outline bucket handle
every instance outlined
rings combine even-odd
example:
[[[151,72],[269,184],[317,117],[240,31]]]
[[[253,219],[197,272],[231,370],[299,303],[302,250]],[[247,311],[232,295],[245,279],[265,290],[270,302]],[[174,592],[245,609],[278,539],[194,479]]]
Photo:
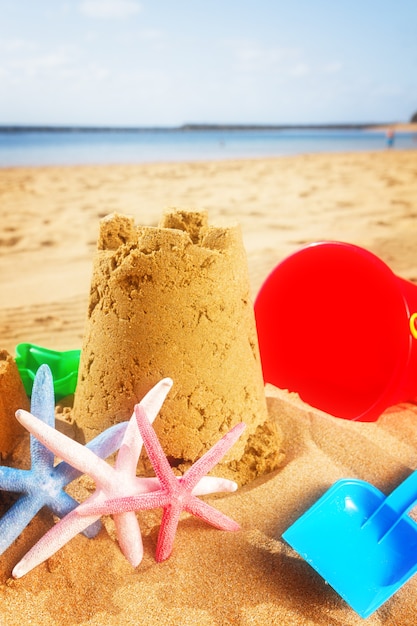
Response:
[[[412,335],[416,340],[417,338],[417,328],[416,324],[417,320],[417,312],[416,312],[412,314],[409,320],[410,331]]]

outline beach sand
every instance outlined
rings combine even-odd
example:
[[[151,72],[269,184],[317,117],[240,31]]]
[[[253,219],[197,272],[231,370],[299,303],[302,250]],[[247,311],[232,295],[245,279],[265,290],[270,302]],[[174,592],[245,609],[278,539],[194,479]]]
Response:
[[[210,220],[238,221],[242,227],[253,297],[276,264],[305,244],[320,240],[344,240],[372,250],[400,276],[417,282],[416,220],[417,216],[417,151],[383,151],[379,153],[324,154],[268,159],[143,165],[16,168],[0,170],[1,231],[0,238],[0,347],[14,354],[15,344],[27,341],[60,351],[81,347],[99,219],[114,211],[133,216],[137,224],[156,225],[164,208],[177,207],[209,211]],[[339,478],[358,477],[389,493],[417,467],[417,405],[408,401],[387,410],[376,423],[356,423],[332,417],[302,403],[296,395],[267,386],[268,410],[283,430],[286,456],[283,468],[243,487],[236,494],[207,499],[242,525],[237,534],[218,531],[195,518],[186,517],[180,522],[171,559],[158,565],[154,557],[160,517],[159,510],[140,515],[145,551],[144,560],[135,571],[119,551],[110,517],[96,540],[79,535],[48,561],[17,581],[10,578],[13,566],[54,521],[49,511],[42,511],[0,559],[0,626],[31,625],[175,625],[226,626],[230,625],[343,626],[365,623],[280,537],[284,530]],[[416,626],[417,577],[413,578],[391,599],[365,622],[373,626]],[[84,477],[72,486],[71,492],[83,498],[94,485]]]

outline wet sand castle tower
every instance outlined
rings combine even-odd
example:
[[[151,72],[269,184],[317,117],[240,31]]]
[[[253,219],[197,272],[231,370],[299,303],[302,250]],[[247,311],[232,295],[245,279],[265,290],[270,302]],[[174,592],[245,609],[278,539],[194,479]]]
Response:
[[[101,220],[98,247],[93,271],[88,318],[84,338],[74,409],[78,440],[87,441],[113,423],[130,418],[134,406],[159,379],[169,376],[175,383],[155,423],[155,427],[162,445],[172,464],[184,470],[238,422],[245,421],[247,429],[225,459],[220,472],[241,484],[278,467],[282,459],[280,432],[276,425],[269,422],[262,378],[253,308],[251,300],[246,257],[239,226],[225,228],[209,226],[206,213],[174,210],[166,213],[158,227],[137,227],[132,219],[116,213]]]

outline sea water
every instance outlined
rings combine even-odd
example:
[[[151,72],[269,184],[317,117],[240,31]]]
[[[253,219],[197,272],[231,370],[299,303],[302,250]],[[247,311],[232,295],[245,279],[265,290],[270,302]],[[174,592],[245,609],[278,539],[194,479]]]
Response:
[[[77,129],[14,129],[0,128],[0,167],[43,165],[110,164],[121,164],[267,157],[325,152],[376,151],[387,149],[385,132],[380,131],[350,130],[227,129],[194,130],[180,129],[136,129],[128,130],[106,129],[95,130]],[[417,136],[410,133],[396,134],[393,149],[417,149]]]

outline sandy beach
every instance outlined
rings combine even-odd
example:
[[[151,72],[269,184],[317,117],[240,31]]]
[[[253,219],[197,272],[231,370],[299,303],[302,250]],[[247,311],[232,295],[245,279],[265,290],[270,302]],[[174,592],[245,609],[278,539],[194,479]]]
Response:
[[[27,624],[47,626],[159,625],[242,626],[355,626],[365,622],[282,539],[284,530],[339,478],[354,477],[366,480],[388,494],[417,467],[417,405],[410,401],[390,408],[374,423],[352,422],[329,416],[303,403],[297,396],[267,385],[268,411],[284,432],[284,467],[243,487],[231,495],[207,499],[241,525],[241,532],[225,534],[190,516],[181,520],[170,560],[158,565],[154,559],[160,511],[139,514],[145,549],[144,560],[136,570],[130,566],[117,545],[112,519],[104,518],[105,527],[94,541],[79,535],[53,557],[20,580],[11,579],[12,567],[53,523],[52,513],[42,510],[0,560],[0,626]],[[397,275],[417,283],[416,223],[417,215],[417,151],[386,150],[376,153],[319,154],[266,159],[142,165],[12,168],[0,169],[0,348],[14,354],[16,344],[26,341],[57,350],[81,348],[87,311],[91,274],[100,218],[114,212],[133,216],[138,224],[154,226],[167,206],[208,211],[210,222],[240,222],[246,248],[253,299],[270,271],[284,258],[308,243],[324,240],[340,240],[363,246],[380,257]],[[391,599],[365,621],[372,626],[416,626],[417,577],[413,578]],[[95,486],[85,477],[71,485],[71,492],[82,498]],[[22,463],[21,455],[8,461]]]

